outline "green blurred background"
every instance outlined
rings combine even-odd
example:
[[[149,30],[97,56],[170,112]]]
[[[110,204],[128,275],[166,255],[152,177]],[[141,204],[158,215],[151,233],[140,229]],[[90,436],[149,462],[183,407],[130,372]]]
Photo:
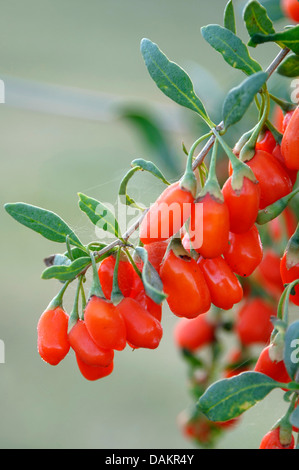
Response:
[[[6,103],[0,105],[1,135],[0,142],[1,174],[0,195],[1,203],[21,201],[44,207],[58,213],[75,229],[82,240],[88,242],[94,239],[94,230],[77,206],[77,191],[83,192],[104,202],[115,203],[119,181],[134,158],[150,159],[160,166],[171,181],[179,175],[184,163],[184,155],[180,148],[183,140],[188,147],[198,135],[200,124],[190,111],[179,109],[160,93],[148,75],[139,50],[140,40],[145,36],[157,43],[168,56],[188,71],[213,117],[217,118],[224,92],[243,78],[241,73],[232,70],[204,41],[200,33],[200,27],[209,23],[221,23],[225,1],[173,0],[90,0],[86,2],[75,0],[2,0],[0,20],[0,76],[6,85]],[[159,449],[192,448],[193,444],[183,438],[176,424],[177,416],[190,402],[186,384],[186,369],[173,343],[172,330],[177,319],[165,308],[163,321],[164,338],[157,351],[126,351],[116,354],[114,373],[110,377],[96,383],[88,382],[80,375],[72,353],[56,368],[42,362],[36,349],[36,327],[39,316],[58,289],[57,281],[41,281],[40,275],[44,267],[43,258],[62,249],[16,223],[1,209],[1,311],[0,338],[5,342],[5,364],[0,364],[0,448],[90,448],[113,449],[140,448]],[[280,415],[281,394],[277,392],[247,413],[238,428],[228,433],[218,443],[218,448],[256,448],[264,434]],[[137,111],[153,115],[168,143],[167,151],[150,145],[131,116]],[[129,185],[135,197],[145,203],[162,189],[160,183],[142,174]],[[277,51],[275,46],[267,45],[253,53],[266,66]]]

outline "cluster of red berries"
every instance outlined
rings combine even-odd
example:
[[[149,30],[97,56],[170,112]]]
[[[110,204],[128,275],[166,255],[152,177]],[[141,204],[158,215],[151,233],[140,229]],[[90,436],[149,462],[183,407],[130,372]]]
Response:
[[[161,324],[161,306],[156,304],[147,296],[141,280],[128,260],[119,261],[118,278],[119,287],[123,295],[123,299],[115,306],[110,299],[111,295],[114,269],[116,261],[112,254],[99,265],[98,274],[104,296],[92,295],[85,306],[83,318],[78,319],[76,323],[69,329],[69,316],[61,306],[47,309],[41,316],[38,323],[38,350],[41,357],[49,364],[56,365],[63,360],[68,353],[70,348],[74,350],[79,369],[85,378],[92,381],[110,375],[113,370],[114,362],[114,351],[123,351],[127,344],[134,349],[141,348],[156,349],[161,341],[163,331]]]

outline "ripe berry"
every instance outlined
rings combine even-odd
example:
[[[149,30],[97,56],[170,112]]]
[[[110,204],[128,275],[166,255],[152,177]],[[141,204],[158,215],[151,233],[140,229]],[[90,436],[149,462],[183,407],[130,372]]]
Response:
[[[102,289],[104,294],[107,299],[111,298],[114,268],[116,263],[116,258],[112,255],[103,260],[100,264],[98,269],[98,273]],[[134,270],[130,262],[126,261],[120,260],[118,270],[118,284],[121,291],[124,296],[130,296],[131,288],[133,280]]]
[[[281,2],[281,6],[283,11],[285,15],[296,22],[299,22],[299,8],[298,1],[296,0],[282,0]]]
[[[168,242],[166,241],[162,241],[160,242],[156,242],[149,244],[143,246],[146,250],[148,254],[148,260],[156,270],[158,273],[167,248]]]
[[[213,258],[221,255],[227,248],[229,232],[229,211],[226,203],[215,198],[208,193],[197,201],[192,208],[190,220],[190,241],[193,248],[205,258]],[[202,212],[197,210],[196,206],[202,204]],[[202,237],[198,236],[201,232],[202,230]]]
[[[259,357],[254,370],[264,374],[279,382],[286,383],[292,382],[287,371],[283,360],[278,362],[276,361],[272,361],[269,354],[270,346],[264,348]]]
[[[76,353],[76,360],[80,371],[84,378],[90,381],[93,381],[98,380],[107,376],[111,374],[114,368],[114,363],[112,362],[106,367],[105,367],[94,365],[86,364]]]
[[[228,248],[223,255],[225,260],[233,272],[238,275],[244,277],[250,276],[261,263],[263,256],[263,249],[259,233],[257,227],[254,225],[248,232],[240,234],[230,233]]]
[[[203,273],[206,282],[209,289],[212,303],[217,307],[226,310],[232,309],[233,305],[238,303],[242,300],[243,294],[242,286],[239,281],[223,258],[219,256],[219,257],[211,259],[200,258],[198,262]]]
[[[62,361],[69,351],[70,347],[67,333],[69,316],[66,313],[61,307],[56,307],[56,308],[45,311],[41,316],[38,322],[37,328],[38,338],[38,352],[43,360],[52,365],[56,365]]]
[[[243,184],[241,189],[236,191],[232,187],[232,177],[229,177],[222,189],[224,199],[229,211],[229,216],[230,232],[237,233],[243,233],[247,232],[251,229],[255,222],[258,214],[260,201],[260,188],[259,184],[252,181],[247,178],[243,178]],[[245,206],[247,210],[243,210]]]
[[[206,312],[210,309],[211,303],[210,293],[203,274],[199,266],[193,258],[176,256],[172,250],[170,250],[163,262],[160,271],[160,275],[163,285],[164,291],[167,295],[167,302],[171,311],[176,315],[180,317],[193,318],[201,314]]]
[[[161,323],[155,318],[135,300],[131,298],[124,298],[117,306],[117,310],[124,320],[126,327],[126,337],[131,346],[144,348],[155,349],[159,346],[163,332]]]
[[[143,220],[140,226],[139,233],[140,240],[145,244],[167,240],[179,231],[180,229],[190,216],[192,206],[194,199],[190,192],[187,191],[180,188],[179,182],[176,182],[166,188],[156,201],[150,208]]]
[[[267,130],[265,132],[260,138],[256,144],[256,150],[261,150],[265,151],[269,153],[272,153],[276,145],[276,141],[271,131]]]
[[[263,438],[260,444],[260,449],[294,449],[295,445],[294,437],[292,436],[291,435],[290,442],[290,443],[285,445],[281,444],[280,439],[280,431],[279,427],[276,428],[268,432]]]
[[[284,159],[286,167],[292,170],[299,170],[299,159],[298,155],[299,135],[299,107],[297,107],[292,116],[288,124],[282,139],[281,148],[282,155]],[[296,2],[298,6],[298,10],[299,8],[298,2]]]
[[[69,339],[70,345],[80,359],[87,364],[97,366],[107,367],[113,360],[114,356],[114,351],[111,349],[103,349],[98,347],[93,340],[90,335],[87,329],[84,321],[78,320],[76,324],[72,328],[68,335]]]
[[[123,350],[126,345],[126,329],[124,320],[116,308],[111,302],[96,296],[92,296],[88,302],[85,309],[84,316],[85,323],[88,331],[93,340],[100,348],[107,349]]]
[[[260,298],[252,298],[245,303],[241,308],[238,313],[235,326],[236,333],[243,345],[247,346],[255,344],[264,344],[268,343],[271,334],[273,330],[273,326],[270,319],[276,315],[276,310],[269,305],[266,301]]]
[[[215,326],[207,316],[207,314],[203,314],[193,319],[188,319],[182,318],[176,325],[174,331],[174,339],[176,344],[179,348],[186,349],[190,351],[195,351],[204,346],[213,342],[215,335]]]

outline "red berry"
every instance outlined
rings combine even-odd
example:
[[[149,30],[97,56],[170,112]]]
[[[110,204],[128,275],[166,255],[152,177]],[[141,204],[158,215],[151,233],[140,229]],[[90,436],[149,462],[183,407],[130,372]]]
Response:
[[[226,310],[232,309],[233,305],[238,303],[242,300],[243,292],[241,284],[226,262],[222,257],[216,257],[218,258],[208,259],[201,258],[198,262],[204,275],[205,280],[209,289],[212,303],[217,307]]]
[[[160,242],[156,242],[149,244],[143,246],[146,250],[148,254],[148,260],[156,270],[158,273],[167,248],[168,242],[166,241],[162,241]]]
[[[247,346],[255,344],[265,344],[269,341],[273,328],[270,318],[276,316],[276,310],[273,308],[261,298],[252,298],[245,303],[241,308],[238,313],[235,326],[235,330],[238,337],[243,345]]]
[[[143,244],[148,244],[165,240],[167,240],[179,231],[180,229],[190,216],[192,206],[194,199],[190,192],[187,191],[180,188],[179,182],[176,182],[166,188],[157,200],[150,208],[140,225],[139,236]]]
[[[175,327],[174,332],[174,339],[176,344],[179,348],[186,349],[190,351],[195,351],[204,346],[213,342],[215,334],[215,326],[207,316],[207,314],[203,314],[193,319],[188,319],[184,318],[180,320]]]
[[[111,302],[93,295],[88,302],[85,309],[84,316],[85,323],[88,331],[93,340],[100,348],[107,349],[123,350],[126,345],[126,329],[124,320],[116,308]]]
[[[276,141],[271,131],[267,130],[266,131],[260,138],[256,144],[256,150],[261,150],[265,151],[269,153],[272,153],[276,145]]]
[[[241,234],[230,233],[229,240],[228,249],[223,255],[226,262],[234,273],[242,277],[249,277],[261,263],[263,256],[263,249],[259,233],[257,227],[254,225],[248,232]]]
[[[176,256],[172,250],[170,250],[163,262],[160,271],[160,275],[163,285],[164,291],[167,295],[167,302],[171,311],[176,315],[180,317],[193,318],[201,314],[206,312],[210,309],[211,303],[210,293],[203,274],[198,264],[194,259],[187,257],[182,257]]]
[[[299,158],[298,154],[299,138],[299,107],[297,107],[292,116],[284,133],[281,145],[281,149],[282,155],[284,159],[286,167],[292,170],[299,170]],[[298,6],[298,10],[299,8],[298,2],[296,2]]]
[[[98,380],[107,376],[111,374],[113,370],[114,366],[114,363],[112,362],[106,367],[105,367],[94,365],[86,364],[76,353],[76,358],[79,369],[84,378],[90,381],[93,381]]]
[[[294,437],[292,436],[291,435],[291,440],[289,444],[285,445],[282,445],[280,441],[280,431],[279,427],[276,428],[268,432],[263,438],[260,444],[260,449],[294,449],[295,445]]]
[[[283,360],[278,362],[276,361],[272,361],[269,354],[270,346],[264,348],[259,357],[254,370],[264,374],[279,382],[286,383],[292,382],[287,371]]]
[[[281,6],[283,11],[285,15],[291,19],[296,22],[299,22],[299,9],[298,0],[281,0]]]
[[[117,306],[117,310],[124,320],[126,327],[126,334],[127,340],[132,346],[144,348],[155,349],[159,346],[163,332],[161,323],[155,318],[135,300],[131,298],[124,298]]]
[[[255,223],[259,211],[260,195],[260,187],[258,183],[255,183],[245,177],[243,180],[243,184],[241,189],[237,191],[233,190],[232,185],[232,177],[229,177],[222,189],[223,196],[229,210],[230,232],[237,233],[244,233],[249,231]],[[243,210],[245,206],[247,210]]]
[[[84,321],[78,319],[78,322],[74,325],[69,333],[69,339],[70,345],[77,355],[83,361],[87,364],[97,366],[107,367],[113,360],[114,356],[114,351],[111,349],[103,349],[98,347],[93,340],[90,335],[87,329]]]
[[[189,230],[190,236],[190,241],[194,250],[201,254],[205,258],[214,258],[221,255],[227,248],[229,232],[229,211],[226,203],[215,198],[208,193],[197,201],[192,207]],[[201,205],[202,210],[199,210]]]
[[[100,264],[98,271],[101,286],[104,294],[107,299],[111,298],[112,287],[113,281],[114,268],[116,263],[116,258],[112,255],[103,260]],[[125,297],[130,295],[133,280],[134,270],[130,262],[126,261],[120,260],[118,270],[118,281],[119,287],[122,293]]]
[[[70,347],[67,331],[68,329],[68,323],[69,317],[61,307],[56,307],[56,308],[45,311],[41,316],[38,322],[37,328],[38,338],[38,352],[43,360],[52,365],[56,365],[62,361],[69,351]]]

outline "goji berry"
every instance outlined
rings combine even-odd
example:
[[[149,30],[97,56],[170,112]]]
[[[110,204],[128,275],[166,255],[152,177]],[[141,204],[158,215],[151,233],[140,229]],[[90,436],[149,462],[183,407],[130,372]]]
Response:
[[[114,362],[112,362],[106,367],[99,366],[95,365],[91,365],[86,363],[76,354],[76,359],[78,366],[79,369],[84,378],[90,381],[95,381],[110,375],[113,371],[114,367]]]
[[[297,107],[292,116],[288,124],[282,139],[281,145],[281,149],[282,155],[284,159],[286,167],[293,170],[299,170],[299,159],[298,155],[299,135],[299,107]]]
[[[155,349],[159,346],[163,333],[161,323],[154,317],[134,299],[127,297],[122,300],[117,306],[117,310],[124,320],[126,327],[126,337],[128,342],[132,345],[136,347]]]
[[[60,307],[55,307],[57,308],[46,310],[39,319],[37,327],[38,341],[38,352],[43,360],[52,365],[56,365],[61,362],[68,353],[70,348],[67,331],[68,329],[68,323],[69,317],[65,311]]]
[[[294,449],[295,445],[294,437],[292,435],[290,438],[290,443],[285,445],[281,444],[280,439],[280,427],[275,427],[277,428],[273,429],[266,434],[263,438],[260,444],[260,449]]]
[[[298,1],[296,0],[282,0],[281,2],[281,6],[283,11],[285,15],[296,22],[299,22],[299,8]]]
[[[280,265],[280,269],[281,279],[283,284],[289,284],[298,279],[299,279],[299,263],[295,264],[297,265],[291,266],[288,270],[287,259],[287,253],[285,252],[281,260]],[[290,299],[295,305],[299,306],[299,285],[294,286],[294,293],[291,293],[290,298]]]
[[[260,264],[263,258],[263,248],[257,227],[254,225],[248,232],[240,234],[230,233],[228,248],[223,255],[226,262],[234,273],[242,277],[247,277],[251,275]]]
[[[193,258],[176,256],[172,249],[168,253],[161,266],[160,275],[163,285],[164,291],[167,295],[167,302],[171,311],[177,316],[181,317],[192,318],[206,312],[210,309],[211,303],[210,293],[203,274],[197,262]]]
[[[276,145],[276,141],[271,131],[267,130],[266,130],[263,135],[262,134],[256,144],[256,150],[261,150],[265,151],[269,153],[272,153]]]
[[[111,302],[96,296],[92,296],[87,303],[84,313],[84,320],[88,331],[93,340],[100,348],[107,349],[123,350],[126,345],[126,329],[124,320],[116,308]]]
[[[212,303],[217,307],[226,310],[232,309],[233,305],[238,303],[242,300],[243,292],[241,284],[226,262],[221,256],[216,258],[210,259],[199,258],[198,262],[203,273],[206,282],[209,289]]]
[[[279,382],[286,383],[292,382],[287,371],[283,360],[279,361],[272,361],[269,354],[270,348],[272,346],[268,346],[263,349],[259,357],[254,370],[264,374]]]
[[[276,317],[276,310],[262,298],[252,298],[243,305],[238,312],[235,326],[235,330],[238,337],[243,345],[248,346],[254,344],[265,344],[269,341],[273,328],[271,321],[271,317]]]
[[[174,329],[174,339],[176,344],[179,348],[186,349],[193,352],[206,345],[212,343],[215,337],[215,324],[208,318],[207,314],[203,314],[193,319],[189,319],[183,318],[179,320]]]
[[[79,319],[76,324],[73,326],[68,335],[69,339],[70,345],[75,352],[80,358],[83,362],[90,365],[106,367],[113,361],[114,355],[114,351],[111,349],[103,349],[98,347],[91,337],[87,329],[85,322]]]
[[[102,289],[104,294],[107,299],[111,298],[112,287],[114,270],[116,262],[115,256],[111,255],[101,262],[98,269],[98,273]],[[130,294],[133,280],[134,270],[130,262],[126,261],[120,260],[118,270],[118,283],[120,290],[124,296],[129,296]]]

